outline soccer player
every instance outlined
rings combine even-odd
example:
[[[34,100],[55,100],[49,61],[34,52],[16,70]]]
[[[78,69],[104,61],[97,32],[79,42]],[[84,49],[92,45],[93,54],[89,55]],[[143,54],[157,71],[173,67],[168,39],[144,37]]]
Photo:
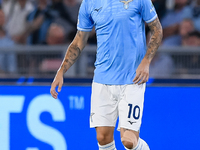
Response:
[[[131,150],[149,150],[149,148],[145,141],[139,138],[139,133],[143,110],[144,95],[146,83],[149,77],[149,65],[157,50],[161,42],[162,36],[162,28],[153,5],[150,0],[83,0],[79,12],[78,23],[77,27],[78,31],[74,39],[68,48],[64,59],[61,66],[58,70],[51,87],[50,91],[53,97],[57,99],[58,93],[54,90],[58,85],[58,92],[60,92],[63,84],[63,74],[74,64],[87,42],[91,29],[95,26],[97,37],[97,56],[95,64],[94,78],[92,85],[91,108],[90,123],[90,127],[95,127],[97,135],[99,150],[116,150],[113,134],[117,118],[119,117],[119,123],[118,128],[121,134],[121,140],[125,148]],[[145,29],[145,21],[148,25],[151,32],[151,38],[147,48],[146,46]]]

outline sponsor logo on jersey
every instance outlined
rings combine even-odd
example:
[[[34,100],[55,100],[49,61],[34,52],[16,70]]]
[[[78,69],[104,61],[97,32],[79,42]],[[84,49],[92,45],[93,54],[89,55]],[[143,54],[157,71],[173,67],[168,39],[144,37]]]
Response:
[[[129,8],[129,3],[133,1],[134,0],[129,0],[127,1],[123,0],[119,2],[125,3],[124,4],[124,8],[127,9]]]

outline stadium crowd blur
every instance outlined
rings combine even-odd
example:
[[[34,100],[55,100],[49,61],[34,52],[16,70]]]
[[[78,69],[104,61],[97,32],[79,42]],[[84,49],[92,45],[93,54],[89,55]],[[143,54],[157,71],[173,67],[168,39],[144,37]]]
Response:
[[[4,32],[5,37],[0,39],[5,41],[0,45],[3,46],[12,41],[12,43],[16,44],[39,45],[55,45],[69,43],[73,38],[76,32],[76,26],[78,13],[81,2],[80,0],[1,0],[1,10],[0,12],[1,16],[0,20],[1,24],[1,32]]]
[[[11,47],[17,45],[54,45],[69,44],[76,33],[76,28],[78,13],[81,2],[81,0],[0,0],[0,47]],[[200,46],[200,0],[152,0],[161,22],[164,36],[163,38],[162,47],[187,46],[191,46],[196,47]],[[151,65],[151,70],[150,74],[154,76],[168,73],[169,74],[173,72],[174,64],[172,57],[166,54],[158,54],[155,57]],[[14,60],[12,54],[4,55],[0,55],[0,70],[6,70],[2,64],[4,64],[3,60]],[[88,44],[96,44],[95,30],[93,30],[89,39]],[[9,68],[7,65],[7,72],[14,72],[16,67],[12,64]],[[189,59],[194,60],[194,64],[200,64],[199,57],[191,58]],[[148,27],[146,27],[147,43],[150,36],[150,33]]]

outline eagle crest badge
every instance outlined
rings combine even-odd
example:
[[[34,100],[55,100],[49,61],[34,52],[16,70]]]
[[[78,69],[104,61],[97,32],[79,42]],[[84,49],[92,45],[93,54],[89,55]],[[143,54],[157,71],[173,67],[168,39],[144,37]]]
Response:
[[[134,0],[126,0],[128,1],[123,0],[119,2],[125,3],[124,4],[124,8],[127,9],[129,8],[129,3],[133,1]]]

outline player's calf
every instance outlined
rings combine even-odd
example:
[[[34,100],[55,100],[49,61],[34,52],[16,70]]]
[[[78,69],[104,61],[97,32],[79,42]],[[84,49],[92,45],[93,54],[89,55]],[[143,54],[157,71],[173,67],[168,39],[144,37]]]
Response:
[[[132,149],[132,148],[137,146],[138,140],[139,135],[135,135],[139,133],[135,132],[137,133],[133,133],[136,131],[126,130],[122,133],[122,130],[121,133],[121,140],[123,144],[125,147],[125,148]]]
[[[133,148],[129,149],[125,147],[126,150],[150,150],[150,149],[146,142],[140,138],[139,138],[137,146]]]
[[[149,147],[145,141],[140,138],[138,138],[139,134],[137,134],[137,132],[129,130],[125,130],[121,136],[121,140],[125,148],[125,149],[130,150],[150,150]]]

